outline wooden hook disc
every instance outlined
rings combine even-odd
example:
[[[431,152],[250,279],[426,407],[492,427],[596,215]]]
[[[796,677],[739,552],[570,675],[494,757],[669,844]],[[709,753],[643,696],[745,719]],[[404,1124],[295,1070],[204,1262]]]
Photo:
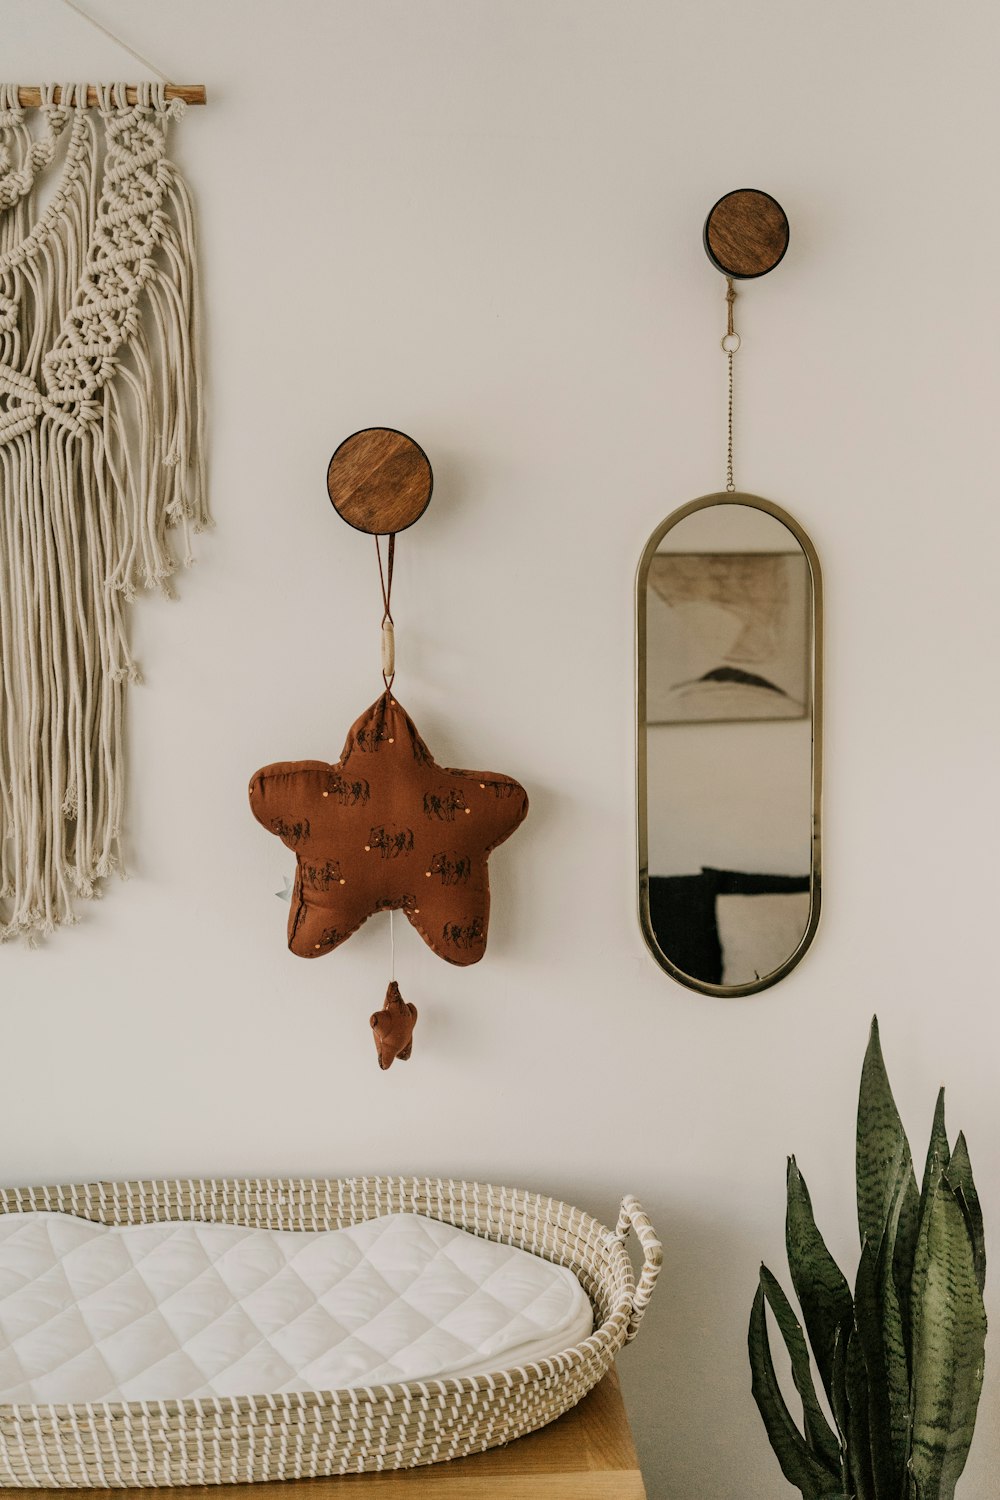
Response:
[[[726,194],[711,209],[704,227],[704,245],[710,260],[724,275],[745,279],[762,276],[776,267],[786,252],[789,241],[788,220],[780,204],[770,194],[754,189],[739,189]]]
[[[415,441],[397,430],[386,428],[371,428],[356,432],[344,440],[335,451],[328,467],[327,484],[330,500],[340,516],[353,527],[364,532],[383,535],[404,530],[420,518],[429,503],[433,488],[433,473],[426,455]]]

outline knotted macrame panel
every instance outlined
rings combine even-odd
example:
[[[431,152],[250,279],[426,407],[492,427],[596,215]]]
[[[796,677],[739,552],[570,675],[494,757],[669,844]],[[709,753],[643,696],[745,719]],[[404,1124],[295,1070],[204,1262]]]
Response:
[[[62,85],[59,106],[47,88],[39,111],[20,110],[15,85],[0,85],[0,939],[36,936],[74,918],[76,899],[99,895],[99,882],[122,864],[125,696],[128,683],[139,679],[128,645],[127,606],[142,587],[165,587],[179,560],[190,562],[190,532],[208,524],[199,365],[199,306],[192,208],[187,188],[167,154],[167,124],[184,106],[165,102],[163,85],[144,84],[130,106],[123,85],[99,86],[99,109],[86,109],[86,85]]]

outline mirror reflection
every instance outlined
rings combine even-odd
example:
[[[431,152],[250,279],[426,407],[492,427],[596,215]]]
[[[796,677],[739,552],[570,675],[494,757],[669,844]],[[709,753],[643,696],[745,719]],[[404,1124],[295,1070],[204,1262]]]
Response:
[[[751,496],[723,494],[691,503],[660,526],[645,550],[638,581],[640,915],[646,939],[657,960],[681,982],[712,993],[747,994],[777,981],[802,956],[819,915],[819,571],[815,551],[800,528],[779,508]]]

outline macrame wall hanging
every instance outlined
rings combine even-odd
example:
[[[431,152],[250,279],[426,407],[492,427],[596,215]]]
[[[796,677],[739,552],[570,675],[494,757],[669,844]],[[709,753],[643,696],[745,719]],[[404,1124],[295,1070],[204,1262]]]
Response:
[[[178,528],[182,560],[190,561],[190,532],[207,524],[199,361],[198,293],[192,209],[187,187],[167,155],[167,126],[189,102],[204,102],[204,88],[146,84],[0,86],[0,940],[22,934],[30,943],[57,924],[75,921],[75,899],[99,895],[99,882],[122,863],[125,778],[123,739],[127,683],[139,680],[127,636],[127,606],[140,588],[166,585],[177,561],[168,533]],[[38,203],[48,168],[60,175],[46,207]]]
[[[395,644],[391,600],[396,534],[419,519],[431,498],[431,466],[417,443],[393,429],[367,429],[344,440],[331,459],[327,492],[339,514],[354,528],[375,535],[382,592],[382,693],[351,727],[340,761],[281,762],[257,770],[249,785],[253,816],[297,855],[288,926],[288,946],[295,955],[316,959],[338,947],[375,913],[388,912],[392,958],[390,981],[383,1008],[370,1017],[381,1068],[410,1056],[417,1009],[401,997],[394,972],[393,913],[400,910],[436,955],[460,967],[477,962],[485,953],[489,913],[488,856],[526,817],[529,800],[517,781],[500,773],[451,769],[437,765],[411,719],[394,696]],[[380,540],[388,536],[384,565]]]

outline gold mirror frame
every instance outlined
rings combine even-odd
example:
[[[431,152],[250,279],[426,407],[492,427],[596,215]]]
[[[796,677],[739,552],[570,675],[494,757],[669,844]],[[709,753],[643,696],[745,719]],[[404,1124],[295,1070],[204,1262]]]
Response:
[[[821,827],[823,687],[823,599],[820,563],[813,542],[797,522],[781,507],[757,495],[724,491],[697,498],[672,512],[652,533],[642,553],[636,575],[636,745],[637,791],[638,912],[643,938],[655,961],[678,982],[701,993],[728,998],[753,994],[780,982],[800,961],[812,942],[820,919],[821,901]],[[700,980],[678,968],[663,951],[652,928],[649,907],[646,684],[647,578],[650,563],[665,535],[687,517],[698,511],[724,505],[738,505],[763,511],[784,525],[797,540],[807,561],[812,591],[812,647],[810,669],[812,714],[811,719],[811,768],[812,818],[810,854],[810,903],[808,923],[799,944],[783,963],[762,978],[740,985],[723,985]]]

